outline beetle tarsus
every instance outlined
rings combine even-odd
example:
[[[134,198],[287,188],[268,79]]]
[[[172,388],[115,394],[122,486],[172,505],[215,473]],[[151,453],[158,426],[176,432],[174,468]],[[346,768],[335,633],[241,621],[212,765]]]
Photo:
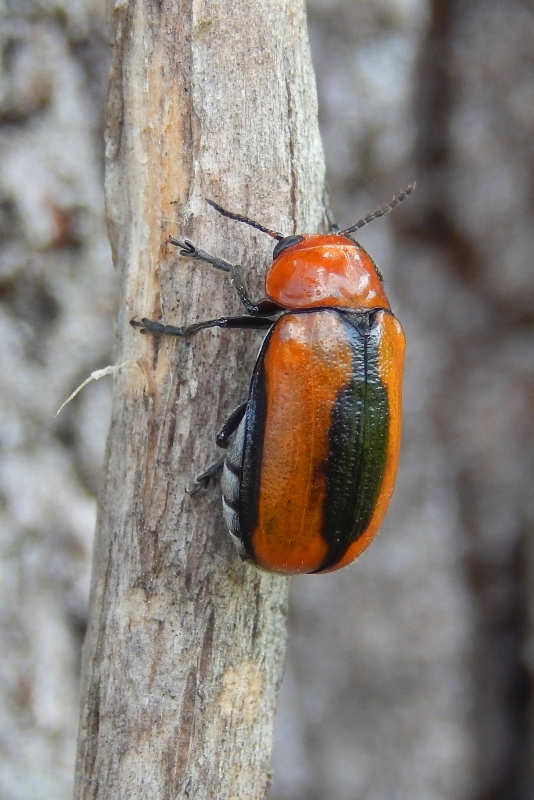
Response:
[[[192,487],[185,490],[187,494],[191,496],[202,490],[207,488],[211,482],[222,470],[225,461],[225,457],[223,457],[217,461],[195,479],[195,483]]]
[[[145,334],[149,333],[157,335],[185,336],[196,331],[196,326],[190,326],[190,328],[182,328],[164,324],[160,322],[146,318],[142,318],[140,321],[134,318],[129,323],[134,327],[140,328],[140,333]],[[194,327],[194,331],[190,329]]]
[[[190,258],[208,263],[215,268],[228,273],[234,273],[235,267],[228,262],[213,256],[205,251],[195,246],[191,241],[187,240],[182,241],[169,236],[167,242],[179,248],[179,252],[181,256]]]
[[[171,236],[167,239],[167,243],[168,243],[180,248],[180,255],[188,257],[196,258],[197,249],[193,243],[188,240],[181,241]]]

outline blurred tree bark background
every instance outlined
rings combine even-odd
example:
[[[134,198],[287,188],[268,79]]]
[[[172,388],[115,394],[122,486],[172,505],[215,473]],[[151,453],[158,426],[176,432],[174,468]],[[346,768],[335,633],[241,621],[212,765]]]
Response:
[[[527,0],[309,0],[309,20],[332,205],[339,223],[348,225],[415,179],[419,191],[394,214],[362,231],[360,239],[384,271],[390,298],[408,336],[404,446],[396,493],[380,537],[356,565],[333,575],[293,578],[288,666],[279,705],[270,800],[531,800],[534,743],[532,710],[534,578],[533,524],[534,288],[533,256],[534,6]],[[84,631],[95,502],[108,419],[110,387],[103,381],[91,384],[54,420],[58,405],[92,371],[110,363],[116,286],[107,242],[102,197],[102,113],[109,60],[104,0],[19,0],[2,6],[0,104],[0,349],[3,381],[0,402],[2,530],[0,575],[0,797],[4,800],[67,800],[71,795],[78,710],[77,691],[80,647]]]

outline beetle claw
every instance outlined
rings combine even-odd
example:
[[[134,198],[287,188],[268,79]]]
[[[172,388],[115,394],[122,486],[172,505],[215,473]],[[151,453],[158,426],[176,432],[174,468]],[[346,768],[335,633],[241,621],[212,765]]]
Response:
[[[180,255],[193,258],[198,257],[198,250],[194,244],[191,241],[187,240],[182,241],[174,238],[175,237],[169,237],[166,242],[179,248]]]
[[[197,247],[193,243],[186,239],[181,245],[182,249],[180,251],[180,255],[184,256],[188,256],[193,258],[198,257],[199,252]]]
[[[200,491],[207,488],[211,480],[211,476],[205,476],[201,475],[195,480],[195,484],[191,487],[184,490],[190,496],[194,495]]]
[[[147,332],[145,327],[147,320],[143,318],[143,319],[139,321],[136,317],[133,317],[129,322],[130,326],[137,328],[141,328],[140,333],[145,333]]]

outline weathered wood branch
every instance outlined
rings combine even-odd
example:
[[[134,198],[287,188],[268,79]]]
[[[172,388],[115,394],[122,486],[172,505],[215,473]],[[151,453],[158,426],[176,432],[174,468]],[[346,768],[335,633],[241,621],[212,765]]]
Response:
[[[214,434],[227,413],[244,398],[259,339],[253,333],[208,331],[191,340],[178,342],[141,336],[127,325],[130,316],[146,316],[177,324],[239,311],[239,304],[224,275],[178,256],[166,242],[169,234],[187,236],[209,251],[246,265],[254,297],[262,296],[260,278],[274,244],[265,236],[218,215],[204,200],[210,198],[285,232],[320,228],[323,164],[317,125],[315,88],[309,57],[303,0],[224,0],[203,3],[184,0],[122,0],[111,10],[115,50],[108,99],[106,185],[110,238],[123,292],[119,311],[117,361],[134,361],[117,378],[104,484],[101,493],[93,572],[90,624],[84,650],[82,710],[75,798],[92,798],[262,798],[267,783],[276,695],[283,669],[287,578],[262,573],[238,560],[224,534],[218,490],[191,498],[184,492],[196,474],[215,458]]]

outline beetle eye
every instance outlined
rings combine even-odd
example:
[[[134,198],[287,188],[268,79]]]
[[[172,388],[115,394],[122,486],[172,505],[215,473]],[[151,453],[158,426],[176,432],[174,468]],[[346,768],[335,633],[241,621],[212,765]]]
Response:
[[[292,235],[284,238],[278,242],[274,249],[273,254],[273,261],[286,249],[294,245],[303,241],[304,237],[301,235]]]

